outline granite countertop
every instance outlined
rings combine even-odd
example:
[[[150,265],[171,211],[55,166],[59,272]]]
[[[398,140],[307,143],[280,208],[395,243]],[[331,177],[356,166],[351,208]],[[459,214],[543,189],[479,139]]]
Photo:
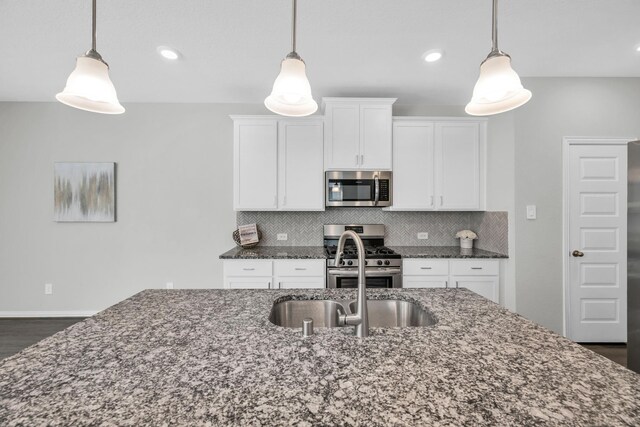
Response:
[[[171,425],[398,425],[640,425],[640,376],[465,289],[368,290],[371,298],[397,298],[412,301],[430,310],[439,322],[435,326],[418,328],[373,328],[368,339],[352,337],[352,328],[319,329],[314,337],[302,338],[299,330],[276,327],[267,320],[273,300],[298,299],[354,298],[355,292],[347,290],[146,290],[19,353],[0,362],[0,425],[127,425],[144,426]]]
[[[458,246],[391,246],[390,248],[397,252],[404,258],[495,258],[497,259],[508,258],[508,255],[502,254],[495,252],[474,248],[472,249],[462,249]]]
[[[326,259],[326,254],[323,246],[257,246],[253,248],[245,249],[240,247],[236,247],[219,256],[220,259]],[[464,250],[457,246],[391,246],[390,248],[402,255],[403,258],[508,258],[508,256],[494,252],[478,249]]]
[[[323,246],[258,246],[246,249],[240,247],[236,247],[219,256],[220,259],[326,259],[326,254]]]

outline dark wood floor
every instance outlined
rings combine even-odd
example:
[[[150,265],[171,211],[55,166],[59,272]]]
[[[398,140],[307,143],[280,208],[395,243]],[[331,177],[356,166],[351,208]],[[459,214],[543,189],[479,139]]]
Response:
[[[39,341],[84,319],[81,318],[13,318],[11,319],[0,319],[0,360],[10,356]],[[583,344],[584,347],[626,367],[627,365],[627,349],[625,344]]]
[[[0,319],[0,360],[10,356],[35,343],[84,319],[82,318],[7,318],[5,319]]]
[[[608,344],[581,344],[586,348],[595,352],[609,359],[626,367],[627,365],[627,348],[626,344]]]

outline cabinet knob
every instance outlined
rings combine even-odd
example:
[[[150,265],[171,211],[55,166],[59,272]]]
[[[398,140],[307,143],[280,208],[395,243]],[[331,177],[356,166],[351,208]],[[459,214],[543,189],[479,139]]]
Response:
[[[574,250],[572,253],[572,256],[575,257],[583,257],[584,255],[584,253],[578,250]]]

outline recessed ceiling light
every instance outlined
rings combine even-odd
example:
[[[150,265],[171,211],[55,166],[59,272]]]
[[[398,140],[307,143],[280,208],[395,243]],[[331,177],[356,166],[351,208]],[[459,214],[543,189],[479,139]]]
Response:
[[[424,60],[429,63],[435,62],[441,59],[443,55],[443,51],[439,49],[434,49],[427,51],[424,55]]]
[[[160,46],[157,48],[157,52],[164,58],[168,60],[175,60],[179,59],[180,55],[180,54],[176,49],[166,46]]]

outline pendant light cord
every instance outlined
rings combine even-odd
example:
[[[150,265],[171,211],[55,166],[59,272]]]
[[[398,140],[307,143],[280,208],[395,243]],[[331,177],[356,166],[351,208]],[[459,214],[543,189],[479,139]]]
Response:
[[[492,52],[499,52],[498,43],[498,35],[497,16],[498,0],[493,0],[492,17]]]
[[[92,50],[96,52],[96,32],[97,34],[96,27],[96,6],[97,0],[92,0]]]
[[[297,0],[292,0],[293,5],[292,6],[292,52],[296,52],[296,32],[297,10]]]

